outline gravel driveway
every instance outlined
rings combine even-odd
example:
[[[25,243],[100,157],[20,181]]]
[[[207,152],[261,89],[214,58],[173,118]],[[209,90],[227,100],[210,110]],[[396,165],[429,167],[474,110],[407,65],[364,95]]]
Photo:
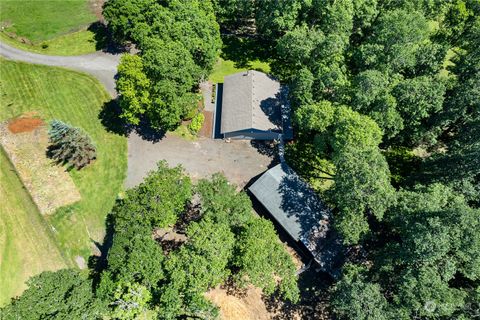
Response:
[[[187,141],[173,135],[168,135],[158,142],[146,141],[136,133],[131,133],[128,139],[128,170],[125,185],[128,188],[139,184],[150,170],[155,169],[157,161],[164,159],[172,166],[181,164],[194,180],[210,176],[216,172],[223,172],[229,181],[243,188],[252,178],[264,172],[272,162],[272,158],[260,152],[247,141],[235,141],[228,143],[221,140],[214,140],[207,138],[199,138],[196,142]],[[102,52],[98,52],[86,55],[76,56],[49,56],[24,51],[0,42],[0,55],[8,59],[36,64],[63,67],[73,69],[90,74],[98,79],[112,96],[116,97],[114,76],[121,56]]]
[[[221,140],[214,140],[207,138],[201,138],[193,142],[168,134],[160,141],[155,143],[144,140],[133,132],[128,139],[128,170],[125,186],[129,188],[139,184],[150,170],[155,169],[158,161],[165,159],[172,166],[181,164],[194,180],[210,176],[214,173],[221,172],[233,183],[240,187],[244,187],[252,178],[264,172],[272,162],[272,157],[261,153],[247,141],[234,141],[227,143]]]
[[[99,51],[91,54],[76,56],[52,56],[33,53],[21,50],[0,42],[0,55],[10,60],[21,61],[34,64],[40,64],[52,66],[65,67],[87,73],[98,79],[105,87],[110,94],[114,97],[116,96],[114,77],[120,60],[120,55],[115,55]]]

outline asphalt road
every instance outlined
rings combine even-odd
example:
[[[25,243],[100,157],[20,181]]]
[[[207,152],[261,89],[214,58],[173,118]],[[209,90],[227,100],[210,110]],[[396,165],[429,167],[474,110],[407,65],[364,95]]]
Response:
[[[120,59],[120,55],[116,55],[99,51],[91,54],[76,56],[54,56],[37,54],[21,50],[0,42],[0,55],[10,60],[21,61],[34,64],[38,64],[68,68],[87,73],[98,79],[105,87],[110,94],[114,97],[116,96],[114,76],[115,77],[118,64]]]

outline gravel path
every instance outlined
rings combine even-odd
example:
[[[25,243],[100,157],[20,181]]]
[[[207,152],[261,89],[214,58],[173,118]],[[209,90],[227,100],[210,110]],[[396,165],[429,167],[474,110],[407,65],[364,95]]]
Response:
[[[90,74],[99,80],[105,87],[110,94],[114,97],[116,96],[114,76],[115,76],[118,64],[119,64],[120,56],[102,52],[96,52],[91,54],[76,56],[52,56],[33,53],[21,50],[0,42],[0,55],[10,60],[21,61],[34,64],[39,64],[69,68]]]

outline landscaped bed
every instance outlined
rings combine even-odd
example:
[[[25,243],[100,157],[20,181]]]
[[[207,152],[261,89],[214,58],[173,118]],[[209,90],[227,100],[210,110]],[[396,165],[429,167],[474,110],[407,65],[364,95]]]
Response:
[[[72,204],[80,200],[81,196],[68,172],[62,167],[54,164],[52,160],[47,157],[46,153],[48,145],[48,137],[46,124],[40,119],[26,116],[7,121],[0,125],[0,143],[13,165],[24,185],[28,191],[41,214],[50,214],[60,207]]]

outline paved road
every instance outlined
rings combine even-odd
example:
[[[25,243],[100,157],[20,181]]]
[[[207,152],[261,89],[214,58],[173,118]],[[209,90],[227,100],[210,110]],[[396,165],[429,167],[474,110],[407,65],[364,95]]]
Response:
[[[72,69],[87,73],[98,79],[105,87],[110,94],[114,97],[116,96],[114,76],[115,76],[120,57],[120,56],[102,52],[97,52],[90,54],[78,56],[52,56],[33,53],[21,50],[0,42],[0,55],[8,59],[13,60],[27,62],[29,63],[63,67]]]

